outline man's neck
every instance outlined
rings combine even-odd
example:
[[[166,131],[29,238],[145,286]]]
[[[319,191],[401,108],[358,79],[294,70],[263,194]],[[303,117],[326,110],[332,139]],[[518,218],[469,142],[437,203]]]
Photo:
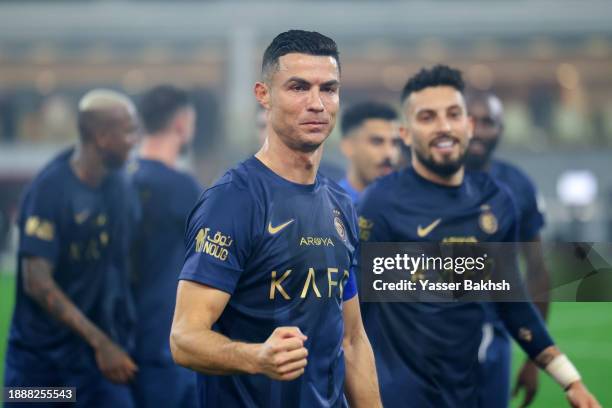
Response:
[[[293,150],[280,141],[278,137],[269,135],[261,148],[255,155],[264,165],[283,178],[292,182],[300,184],[313,184],[315,181],[323,150],[322,145],[312,152],[302,152]]]
[[[78,144],[70,159],[70,165],[78,179],[82,181],[83,183],[92,187],[98,187],[108,174],[108,170],[103,164],[101,159],[92,147],[88,145]]]
[[[458,171],[448,176],[443,176],[436,173],[432,171],[423,164],[417,158],[413,156],[412,165],[417,174],[418,174],[425,179],[433,183],[445,186],[454,187],[461,185],[463,181],[465,171],[463,166],[460,167]]]
[[[159,134],[154,135],[147,135],[143,140],[139,149],[139,156],[145,159],[159,161],[170,167],[175,167],[177,162],[180,150],[180,146],[171,135]]]
[[[363,179],[358,176],[356,169],[354,165],[350,164],[349,167],[347,174],[347,180],[349,184],[354,190],[358,192],[362,192],[367,186],[367,185],[363,180]]]

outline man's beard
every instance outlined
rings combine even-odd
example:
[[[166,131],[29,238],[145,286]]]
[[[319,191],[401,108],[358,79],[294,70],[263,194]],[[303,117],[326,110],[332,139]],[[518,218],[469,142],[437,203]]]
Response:
[[[472,139],[470,143],[478,142],[482,144],[484,148],[484,152],[481,154],[471,154],[468,147],[467,153],[465,159],[465,164],[467,169],[472,170],[480,171],[485,169],[490,160],[497,145],[497,140],[490,142],[485,141],[477,139]]]
[[[438,163],[434,161],[432,157],[426,157],[417,149],[413,149],[413,153],[417,156],[418,160],[429,170],[441,177],[446,178],[451,176],[461,169],[464,164],[466,155],[465,152],[456,160],[443,163]]]
[[[124,158],[109,152],[104,152],[102,158],[104,165],[108,170],[113,171],[119,169],[124,165],[126,160]]]

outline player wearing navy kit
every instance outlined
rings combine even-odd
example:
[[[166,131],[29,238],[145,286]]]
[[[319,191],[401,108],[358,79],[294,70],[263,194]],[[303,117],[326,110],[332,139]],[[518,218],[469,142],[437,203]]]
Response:
[[[263,81],[255,85],[256,99],[267,111],[268,131],[265,143],[255,155],[228,172],[204,193],[189,218],[186,236],[187,253],[180,279],[170,345],[176,362],[200,372],[198,379],[199,400],[205,406],[234,407],[339,407],[347,405],[344,395],[352,407],[377,407],[380,402],[372,351],[362,325],[353,268],[358,241],[357,220],[350,199],[339,186],[317,172],[325,140],[333,129],[339,105],[340,70],[338,52],[334,41],[316,32],[292,30],[277,36],[265,51],[262,66]]]
[[[468,146],[466,158],[466,169],[470,171],[484,171],[509,188],[517,205],[518,213],[520,250],[526,261],[526,283],[530,293],[545,301],[535,303],[543,317],[546,317],[549,304],[547,295],[549,288],[549,276],[543,258],[539,231],[544,227],[544,216],[538,207],[535,186],[525,174],[515,166],[504,161],[492,158],[503,131],[503,107],[499,97],[489,92],[472,92],[467,95],[467,110],[474,122],[474,134]],[[479,361],[481,365],[480,388],[482,406],[505,406],[509,403],[510,389],[511,347],[509,337],[502,323],[496,315],[494,310],[488,310],[488,317],[483,329],[483,337],[479,352]],[[538,368],[531,360],[527,360],[520,371],[515,388],[515,394],[521,389],[525,390],[523,406],[529,405],[537,392]]]
[[[399,135],[398,118],[396,111],[389,105],[376,102],[362,102],[350,107],[343,112],[341,119],[341,133],[342,137],[341,148],[343,154],[348,160],[347,176],[337,183],[350,195],[353,202],[357,203],[364,189],[376,179],[392,172],[397,165],[400,157],[402,141]]]
[[[62,153],[45,166],[27,189],[20,209],[19,222],[20,236],[18,256],[17,292],[6,357],[5,386],[76,387],[76,406],[132,406],[132,399],[127,384],[133,377],[138,368],[126,352],[133,346],[132,330],[134,313],[129,294],[129,277],[127,265],[130,228],[135,214],[128,184],[120,169],[137,137],[136,111],[130,100],[121,94],[106,90],[93,90],[80,100],[78,119],[80,139],[76,147]]]
[[[437,66],[431,69],[424,69],[408,81],[402,95],[406,123],[402,131],[405,141],[412,146],[412,167],[382,178],[366,190],[359,209],[362,239],[372,242],[516,242],[518,225],[515,205],[509,192],[485,173],[464,173],[463,159],[472,131],[472,124],[468,118],[463,97],[463,83],[460,72],[445,66]],[[387,407],[479,407],[478,350],[485,313],[481,302],[423,303],[410,303],[368,303],[363,306],[364,322],[374,350],[383,402]],[[587,407],[599,406],[583,385],[575,368],[553,343],[538,313],[530,303],[522,302],[495,303],[496,310],[509,332],[530,357],[541,367],[545,368],[567,391],[567,397],[573,406]]]
[[[201,188],[192,176],[176,168],[180,153],[188,147],[193,136],[195,123],[195,112],[187,92],[169,85],[160,85],[146,92],[140,101],[139,110],[145,133],[139,152],[138,159],[129,164],[130,179],[139,196],[142,216],[136,231],[133,249],[133,288],[137,314],[135,361],[140,368],[133,385],[135,400],[139,407],[184,407],[195,406],[195,373],[174,364],[170,351],[169,336],[175,302],[177,279],[183,263],[185,251],[183,240],[186,219],[201,193]]]

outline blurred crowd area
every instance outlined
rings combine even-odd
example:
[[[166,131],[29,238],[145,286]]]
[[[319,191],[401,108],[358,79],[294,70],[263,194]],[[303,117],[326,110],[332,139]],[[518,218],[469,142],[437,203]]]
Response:
[[[471,88],[496,91],[505,105],[505,134],[498,154],[522,167],[537,184],[549,219],[545,232],[550,239],[608,241],[612,238],[612,57],[612,9],[606,1],[571,2],[567,1],[441,1],[279,2],[252,1],[159,3],[143,1],[35,2],[0,2],[0,249],[11,251],[11,229],[22,187],[53,154],[78,138],[75,124],[77,100],[88,90],[99,86],[121,90],[136,98],[147,88],[165,82],[190,90],[198,113],[195,145],[187,164],[204,184],[209,184],[229,166],[257,150],[258,146],[257,108],[251,89],[258,76],[262,52],[276,33],[292,28],[318,30],[338,41],[342,65],[341,106],[368,99],[390,102],[399,109],[399,94],[407,78],[423,67],[442,62],[462,69]],[[341,169],[345,164],[338,148],[338,125],[326,146],[325,161]]]

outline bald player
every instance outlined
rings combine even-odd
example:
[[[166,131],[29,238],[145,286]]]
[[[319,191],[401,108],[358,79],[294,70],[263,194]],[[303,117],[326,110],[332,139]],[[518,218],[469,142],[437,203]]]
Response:
[[[549,277],[543,257],[540,235],[540,231],[544,225],[544,217],[537,204],[535,185],[522,171],[512,164],[492,158],[504,130],[502,101],[491,92],[473,92],[466,95],[468,112],[474,121],[474,132],[469,144],[466,157],[467,170],[488,172],[492,177],[509,188],[517,205],[519,214],[519,237],[521,252],[526,262],[526,284],[531,295],[543,301],[535,303],[543,317],[547,316],[549,301],[547,294],[550,288]],[[483,327],[483,340],[480,348],[479,357],[481,368],[481,403],[485,406],[503,406],[508,403],[510,392],[511,349],[509,337],[501,321],[493,310],[488,310],[488,318]],[[538,368],[528,359],[519,373],[516,383],[515,394],[520,390],[524,389],[523,406],[528,406],[536,395],[538,384]]]
[[[26,190],[21,206],[19,220],[18,278],[16,288],[16,302],[10,330],[5,369],[5,387],[76,387],[77,406],[105,406],[132,407],[129,390],[126,385],[135,375],[137,367],[126,351],[130,345],[130,328],[133,324],[133,308],[130,303],[128,275],[126,265],[130,219],[134,214],[129,199],[129,190],[120,170],[137,138],[138,127],[135,108],[127,97],[114,91],[100,89],[89,92],[80,100],[78,116],[79,138],[77,145],[61,153],[45,166]]]

